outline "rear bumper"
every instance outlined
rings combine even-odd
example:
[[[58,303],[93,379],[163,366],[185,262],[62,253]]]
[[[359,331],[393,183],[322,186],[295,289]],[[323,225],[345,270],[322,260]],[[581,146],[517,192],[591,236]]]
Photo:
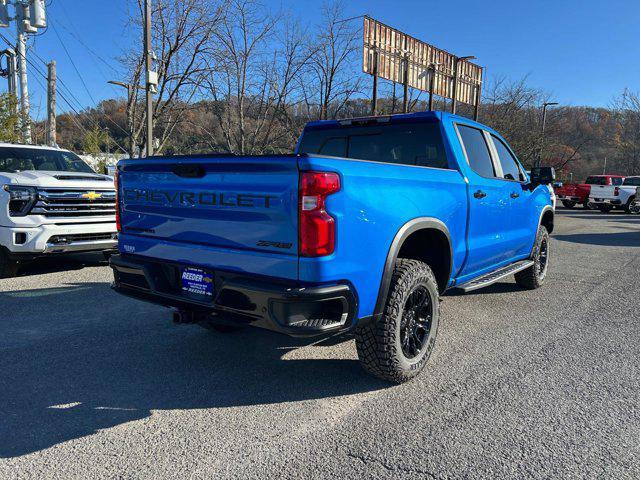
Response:
[[[563,201],[570,201],[578,203],[582,203],[585,199],[577,196],[561,195],[557,195],[558,200]]]
[[[214,293],[211,299],[194,297],[181,291],[180,267],[186,266],[176,263],[160,262],[143,257],[126,255],[115,255],[110,258],[110,265],[114,272],[113,290],[134,298],[196,314],[218,316],[224,323],[251,324],[293,336],[312,336],[344,330],[353,326],[357,305],[356,298],[350,286],[345,284],[324,285],[320,286],[270,280],[248,275],[219,271],[211,271],[214,278]]]
[[[618,206],[622,205],[622,201],[620,199],[598,198],[590,197],[588,202],[595,204],[605,204],[609,205]]]

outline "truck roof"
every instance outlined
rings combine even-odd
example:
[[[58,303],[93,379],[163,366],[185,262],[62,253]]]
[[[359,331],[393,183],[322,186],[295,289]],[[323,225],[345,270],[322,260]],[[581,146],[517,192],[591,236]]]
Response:
[[[497,133],[492,128],[466,117],[442,111],[425,111],[423,112],[401,113],[396,114],[358,117],[333,120],[321,120],[308,122],[305,127],[319,127],[328,126],[347,125],[351,122],[358,121],[375,121],[382,122],[396,120],[427,119],[436,120],[443,120],[447,119],[464,121],[466,123],[477,126],[486,130]]]
[[[30,144],[14,143],[0,142],[0,147],[23,148],[40,149],[45,150],[68,151],[70,150],[63,149],[57,146],[37,145]]]

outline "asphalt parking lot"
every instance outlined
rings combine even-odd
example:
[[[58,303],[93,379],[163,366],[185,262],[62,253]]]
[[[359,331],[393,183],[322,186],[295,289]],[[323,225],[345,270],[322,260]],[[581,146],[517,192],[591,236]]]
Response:
[[[255,329],[223,335],[192,326],[173,326],[169,310],[121,297],[109,291],[111,272],[99,257],[78,257],[71,268],[55,260],[29,267],[21,278],[0,281],[0,478],[8,478],[424,478],[640,478],[640,216],[560,209],[552,242],[552,266],[546,287],[534,292],[520,291],[512,279],[469,294],[450,293],[445,297],[436,349],[422,376],[410,383],[393,387],[364,375],[358,363],[353,342],[345,338],[313,345]]]

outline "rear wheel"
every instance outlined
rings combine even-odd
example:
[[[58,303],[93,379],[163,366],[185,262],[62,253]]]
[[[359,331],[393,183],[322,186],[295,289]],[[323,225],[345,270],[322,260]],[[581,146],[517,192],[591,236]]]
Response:
[[[635,197],[630,197],[630,198],[627,203],[624,207],[625,212],[628,213],[634,213],[632,210],[634,209],[635,203]]]
[[[532,259],[535,263],[530,267],[522,271],[515,274],[516,283],[523,288],[531,290],[541,287],[544,283],[547,274],[549,262],[549,234],[545,226],[540,225],[537,236]]]
[[[562,203],[565,208],[571,209],[575,207],[576,206],[576,202],[574,201],[563,200]]]
[[[19,266],[19,262],[14,258],[4,249],[0,248],[0,278],[10,278],[15,276],[18,272]]]
[[[356,332],[356,347],[360,361],[366,371],[375,376],[394,383],[401,383],[409,380],[419,374],[426,364],[435,344],[439,319],[439,292],[436,280],[429,266],[417,260],[399,259],[395,266],[389,292],[382,316],[379,320],[368,323],[359,327]]]
[[[587,210],[593,210],[594,208],[593,204],[592,204],[587,200],[585,200],[582,204],[583,208]]]

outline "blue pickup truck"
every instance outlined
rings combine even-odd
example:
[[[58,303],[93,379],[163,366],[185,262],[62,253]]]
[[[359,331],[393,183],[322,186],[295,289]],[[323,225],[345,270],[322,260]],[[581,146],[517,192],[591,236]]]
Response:
[[[403,382],[421,372],[434,346],[440,318],[440,295],[455,287],[466,291],[481,288],[514,273],[519,286],[529,290],[543,285],[549,264],[549,233],[553,231],[554,214],[547,185],[555,179],[552,168],[538,168],[527,174],[506,142],[496,131],[468,119],[440,111],[307,123],[293,155],[252,156],[210,155],[159,157],[120,161],[117,172],[119,253],[109,260],[115,276],[113,288],[122,294],[173,308],[175,322],[201,323],[225,332],[249,323],[294,336],[326,335],[349,330],[354,333],[359,357],[366,371],[392,382]]]

